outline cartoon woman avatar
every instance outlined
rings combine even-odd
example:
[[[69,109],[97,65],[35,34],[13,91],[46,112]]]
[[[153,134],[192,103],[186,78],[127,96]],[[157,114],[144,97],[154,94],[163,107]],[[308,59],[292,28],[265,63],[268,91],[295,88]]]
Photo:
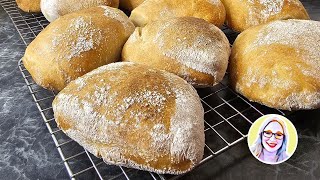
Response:
[[[288,133],[285,124],[282,120],[277,117],[275,117],[271,116],[271,117],[265,120],[261,126],[259,130],[259,135],[252,147],[250,148],[252,153],[261,161],[270,164],[277,164],[288,159],[289,157],[287,153],[287,147]]]

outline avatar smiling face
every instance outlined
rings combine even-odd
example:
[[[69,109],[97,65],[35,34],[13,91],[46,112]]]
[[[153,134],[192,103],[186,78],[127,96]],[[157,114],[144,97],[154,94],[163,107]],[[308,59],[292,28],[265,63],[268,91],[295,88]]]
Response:
[[[262,133],[262,143],[264,148],[269,152],[274,152],[278,150],[282,145],[284,136],[284,131],[281,125],[276,121],[271,121],[264,129],[264,130]]]
[[[257,159],[263,163],[268,164],[278,164],[283,162],[290,158],[294,151],[297,146],[298,140],[297,134],[293,124],[286,118],[280,115],[272,114],[268,114],[270,115],[265,115],[257,119],[252,125],[249,130],[248,135],[248,145],[253,156]]]

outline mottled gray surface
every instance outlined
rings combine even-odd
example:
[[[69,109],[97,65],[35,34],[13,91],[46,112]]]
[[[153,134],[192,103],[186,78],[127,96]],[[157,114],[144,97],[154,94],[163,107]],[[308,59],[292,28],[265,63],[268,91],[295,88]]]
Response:
[[[8,180],[15,179],[68,179],[68,176],[58,153],[41,117],[39,112],[27,88],[18,68],[17,63],[24,53],[25,47],[10,19],[0,5],[0,179]]]
[[[0,6],[0,179],[68,179],[67,173],[51,138],[26,86],[24,81],[18,69],[17,62],[22,57],[25,47],[11,21],[2,8]],[[299,136],[299,144],[297,150],[290,160],[280,165],[271,166],[262,164],[253,157],[248,150],[246,142],[244,141],[202,166],[196,169],[192,173],[185,175],[185,179],[253,179],[320,179],[320,110],[304,111],[295,113],[289,116],[297,128]],[[304,1],[312,19],[320,20],[320,0]]]

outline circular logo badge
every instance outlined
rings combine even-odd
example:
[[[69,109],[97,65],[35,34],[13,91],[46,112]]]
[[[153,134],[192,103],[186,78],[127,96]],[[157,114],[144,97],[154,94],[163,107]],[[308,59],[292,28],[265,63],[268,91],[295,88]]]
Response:
[[[298,140],[297,132],[293,124],[285,117],[280,115],[274,114],[269,114],[261,117],[256,120],[252,125],[249,130],[248,137],[248,145],[252,155],[260,161],[266,164],[279,164],[289,159],[293,154],[297,148]]]

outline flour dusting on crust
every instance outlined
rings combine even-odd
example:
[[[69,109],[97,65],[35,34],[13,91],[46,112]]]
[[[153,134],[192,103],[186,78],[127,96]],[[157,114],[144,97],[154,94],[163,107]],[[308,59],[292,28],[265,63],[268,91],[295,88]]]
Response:
[[[117,20],[121,22],[124,27],[126,36],[129,37],[134,30],[135,26],[134,25],[129,19],[126,15],[125,13],[120,10],[116,8],[114,8],[107,6],[98,6],[104,9],[104,15],[107,17],[109,17]]]
[[[237,74],[239,80],[236,84],[236,90],[241,93],[250,91],[249,89],[257,90],[261,95],[255,100],[264,104],[281,109],[313,109],[320,106],[320,60],[320,23],[316,21],[302,20],[282,20],[272,22],[262,26],[251,43],[242,48],[243,51],[236,53],[238,57],[250,57],[253,52],[259,49],[259,59],[265,58],[259,62],[255,62],[251,59],[252,63],[258,63],[253,66],[245,65],[241,66],[241,74]],[[291,57],[283,57],[287,50],[292,50],[294,54],[295,58]],[[245,64],[248,59],[234,59],[232,63]],[[250,30],[247,30],[247,34],[238,37],[242,41],[246,41],[246,36],[253,36],[248,34]],[[269,53],[276,53],[280,58],[276,58],[275,56],[269,57]],[[283,47],[285,49],[272,49],[273,45],[277,48]]]
[[[40,3],[41,11],[45,17],[49,22],[51,22],[57,19],[60,15],[58,13],[58,0],[41,0]]]
[[[191,99],[198,98],[194,94],[196,93],[194,89],[193,93],[189,92],[185,92],[178,89],[175,90],[176,96],[176,102],[177,106],[175,114],[171,120],[171,126],[170,131],[175,132],[173,136],[174,136],[170,148],[172,159],[179,159],[183,158],[190,159],[193,163],[198,161],[199,156],[195,156],[200,152],[203,151],[204,137],[203,132],[198,130],[203,128],[201,124],[194,121],[196,119],[198,119],[198,115],[202,114],[203,110],[198,103],[189,102],[189,98]],[[196,140],[194,143],[190,144],[190,139]]]
[[[248,18],[246,22],[248,25],[252,26],[267,22],[269,21],[269,18],[282,12],[282,10],[286,7],[284,6],[289,6],[291,3],[301,7],[303,5],[297,0],[247,0],[248,6]]]
[[[60,48],[61,44],[65,44],[64,47],[65,47],[64,52],[62,59],[70,60],[75,57],[80,57],[81,53],[94,49],[99,45],[102,40],[101,30],[97,28],[93,28],[91,18],[87,19],[81,16],[78,17],[73,19],[72,19],[70,24],[65,33],[59,34],[52,39],[52,51],[57,51],[58,48]],[[78,38],[73,38],[76,36]]]
[[[260,21],[264,22],[268,22],[267,21],[269,17],[279,13],[281,12],[284,4],[284,0],[248,0],[249,7],[248,10],[249,10],[248,15],[247,24],[251,25],[249,26],[257,25],[261,23]],[[263,8],[262,9],[254,7],[257,6],[257,7],[261,6]]]
[[[221,2],[220,0],[207,0],[208,2],[214,5],[218,5],[222,3]]]
[[[245,49],[245,53],[253,50],[259,47],[267,45],[276,44],[280,44],[288,46],[297,49],[297,52],[308,65],[314,69],[313,71],[310,69],[305,69],[297,64],[297,65],[305,75],[320,79],[320,74],[318,73],[320,70],[320,65],[319,61],[320,55],[320,23],[316,21],[300,20],[286,20],[284,21],[277,21],[270,23],[264,28],[260,31],[255,40],[252,44]],[[314,35],[317,34],[317,36]]]
[[[154,37],[153,41],[158,45],[164,56],[171,58],[188,67],[194,70],[211,75],[216,79],[220,79],[216,76],[224,74],[223,70],[219,73],[217,69],[226,69],[227,61],[229,57],[230,52],[229,43],[227,39],[220,29],[213,25],[206,22],[202,20],[198,20],[194,19],[189,21],[180,19],[173,19],[169,21],[162,26]],[[173,37],[166,35],[171,31],[175,31],[182,32],[175,37],[175,42],[171,47],[166,44],[171,41]],[[197,36],[192,34],[199,33]],[[191,33],[192,35],[187,35]]]
[[[137,76],[136,82],[145,76],[154,80],[163,80],[155,86],[151,86],[147,83],[133,92],[129,91],[125,94],[117,89],[117,83],[131,84],[133,82],[126,82],[128,73],[138,71],[134,68],[141,66],[130,62],[128,63],[113,63],[99,68],[81,77],[74,81],[57,95],[54,101],[53,106],[55,117],[58,124],[66,134],[83,146],[95,155],[103,158],[106,163],[126,166],[161,173],[179,174],[190,170],[202,159],[204,148],[204,126],[203,122],[204,114],[200,100],[194,88],[185,81],[174,75],[163,71],[151,69],[139,69],[139,73],[142,77]],[[167,157],[169,162],[164,169],[154,168],[150,165],[159,159]],[[187,169],[183,171],[172,167],[170,164],[180,163],[185,160],[190,160],[191,163]],[[116,83],[108,80],[114,76],[121,76]],[[169,107],[174,107],[173,113],[169,118],[164,115],[169,113]],[[135,158],[130,158],[131,156],[143,159],[143,164],[136,162]],[[129,139],[139,137],[139,139],[132,141]],[[69,89],[70,86],[78,90]],[[167,104],[172,101],[175,104]],[[91,84],[94,79],[95,85]],[[70,125],[66,128],[64,124]],[[132,155],[132,151],[137,153]],[[132,135],[126,136],[131,133]]]

